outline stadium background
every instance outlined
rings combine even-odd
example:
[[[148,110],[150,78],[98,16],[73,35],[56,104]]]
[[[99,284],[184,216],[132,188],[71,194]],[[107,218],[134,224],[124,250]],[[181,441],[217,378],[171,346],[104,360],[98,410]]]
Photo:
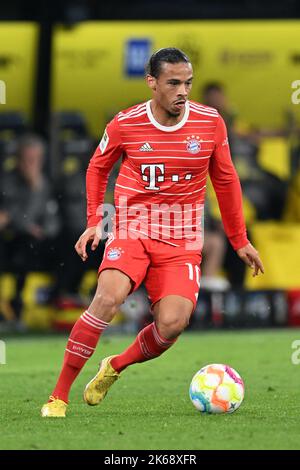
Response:
[[[299,274],[300,256],[300,103],[299,82],[294,89],[291,84],[300,79],[300,13],[298,0],[262,1],[143,0],[104,2],[73,0],[34,1],[11,0],[2,2],[0,12],[0,325],[1,449],[114,449],[148,449],[299,449],[299,372],[300,278]],[[73,251],[74,241],[85,225],[85,170],[92,151],[99,141],[106,123],[116,111],[150,96],[143,82],[143,66],[150,53],[157,48],[171,45],[180,47],[190,55],[195,71],[194,99],[203,101],[203,88],[209,84],[222,84],[228,105],[227,112],[233,158],[242,182],[245,214],[251,239],[259,251],[265,266],[266,273],[254,280],[225,242],[213,193],[209,191],[206,243],[210,241],[214,229],[226,249],[217,273],[218,284],[202,286],[198,306],[190,326],[173,348],[159,359],[130,367],[101,407],[87,408],[82,399],[82,390],[97,368],[99,358],[122,351],[133,340],[136,330],[149,320],[147,299],[143,291],[124,305],[72,388],[69,413],[66,420],[46,422],[40,418],[39,411],[55,382],[62,360],[67,334],[92,295],[103,245],[85,266]],[[22,135],[43,138],[45,154],[43,174],[51,189],[51,197],[44,205],[48,234],[45,240],[48,252],[41,256],[37,271],[31,262],[40,253],[34,251],[36,240],[20,237],[17,224],[8,223],[7,192],[11,197],[9,209],[18,213],[17,222],[24,219],[22,195],[14,182]],[[188,389],[191,378],[200,367],[213,362],[228,363],[240,373],[246,384],[246,399],[238,412],[227,416],[199,416],[189,401]],[[116,168],[109,183],[106,200],[112,201]]]
[[[266,275],[253,279],[250,272],[246,273],[227,247],[228,254],[217,275],[231,280],[231,289],[202,289],[192,327],[300,325],[300,286],[299,265],[300,259],[299,136],[300,120],[299,95],[293,84],[300,76],[300,23],[298,19],[296,2],[290,2],[284,7],[272,2],[272,10],[245,2],[243,13],[235,2],[228,2],[225,10],[217,1],[214,8],[206,4],[200,7],[196,1],[189,2],[183,13],[179,1],[169,8],[168,2],[152,3],[152,8],[145,2],[130,2],[127,8],[116,2],[116,14],[108,7],[78,1],[47,4],[42,2],[39,8],[30,4],[26,12],[18,1],[4,7],[0,27],[0,78],[6,87],[6,102],[0,105],[1,181],[15,171],[18,148],[18,139],[29,131],[43,137],[46,144],[46,156],[43,170],[52,187],[53,203],[59,220],[55,241],[51,238],[53,261],[51,268],[41,267],[36,273],[27,265],[20,298],[16,299],[16,268],[11,257],[2,256],[0,285],[1,301],[1,329],[13,329],[16,324],[36,329],[69,329],[92,295],[96,277],[95,270],[100,260],[103,246],[86,267],[77,267],[74,252],[68,260],[58,253],[58,245],[67,247],[84,228],[84,173],[91,153],[101,136],[105,125],[118,110],[147,99],[149,92],[143,81],[145,63],[154,50],[171,44],[184,50],[192,60],[195,77],[191,98],[202,101],[205,84],[217,82],[223,86],[233,115],[238,142],[232,141],[233,158],[244,187],[244,210],[251,239],[261,254],[266,270]],[[143,291],[125,305],[115,323],[120,328],[135,330],[147,318],[148,305]],[[63,269],[66,263],[80,271],[76,292],[67,288],[53,295],[57,266],[61,267],[58,277],[67,277],[69,271]],[[14,236],[14,227],[7,225],[1,228],[2,253],[8,252],[6,246]],[[214,221],[220,219],[214,193],[209,189],[209,210]],[[107,201],[113,202],[114,170],[107,193]],[[77,224],[68,224],[68,232],[73,232],[73,236],[65,237],[66,218],[77,218]],[[268,208],[260,213],[260,202],[269,199]],[[274,188],[274,194],[261,189],[265,184]],[[5,212],[5,196],[2,190],[1,207]],[[253,167],[261,174],[253,178]],[[257,138],[254,146],[251,137],[254,132]],[[251,197],[260,186],[260,195]],[[294,92],[296,103],[291,100]]]

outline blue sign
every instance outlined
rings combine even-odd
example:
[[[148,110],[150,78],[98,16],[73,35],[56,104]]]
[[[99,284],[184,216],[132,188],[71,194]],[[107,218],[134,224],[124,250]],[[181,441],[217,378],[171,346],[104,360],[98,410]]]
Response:
[[[126,45],[125,56],[125,71],[127,76],[136,77],[143,77],[145,73],[145,66],[149,59],[151,54],[151,41],[148,39],[134,39],[127,41]]]

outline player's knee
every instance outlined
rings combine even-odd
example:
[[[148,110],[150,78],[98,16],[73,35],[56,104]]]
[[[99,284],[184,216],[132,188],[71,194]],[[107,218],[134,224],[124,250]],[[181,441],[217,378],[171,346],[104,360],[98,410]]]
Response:
[[[105,293],[98,293],[97,295],[97,299],[102,311],[114,313],[116,312],[118,307],[117,300],[115,296],[109,293],[103,292]]]
[[[158,326],[159,330],[164,337],[169,338],[174,338],[180,335],[185,329],[188,326],[189,322],[189,316],[187,316],[180,314],[182,315],[174,316],[170,316],[162,317],[159,322]]]
[[[116,296],[110,293],[106,292],[96,292],[96,293],[90,308],[89,311],[99,318],[103,319],[105,321],[109,321],[113,318],[117,311],[119,306],[117,300]]]

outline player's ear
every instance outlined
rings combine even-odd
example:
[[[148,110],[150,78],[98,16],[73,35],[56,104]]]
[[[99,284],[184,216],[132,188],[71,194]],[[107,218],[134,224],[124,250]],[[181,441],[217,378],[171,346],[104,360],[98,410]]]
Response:
[[[148,74],[146,76],[146,81],[151,90],[154,91],[156,90],[156,78]]]

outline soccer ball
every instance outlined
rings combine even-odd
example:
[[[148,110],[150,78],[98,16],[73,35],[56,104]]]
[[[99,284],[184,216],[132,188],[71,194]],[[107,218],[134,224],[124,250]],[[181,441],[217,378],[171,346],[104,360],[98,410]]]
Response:
[[[204,367],[197,372],[192,379],[189,390],[190,398],[196,409],[203,413],[215,414],[220,413],[231,413],[238,409],[242,402],[244,397],[244,384],[239,374],[232,368],[227,365],[221,364],[211,364]]]

